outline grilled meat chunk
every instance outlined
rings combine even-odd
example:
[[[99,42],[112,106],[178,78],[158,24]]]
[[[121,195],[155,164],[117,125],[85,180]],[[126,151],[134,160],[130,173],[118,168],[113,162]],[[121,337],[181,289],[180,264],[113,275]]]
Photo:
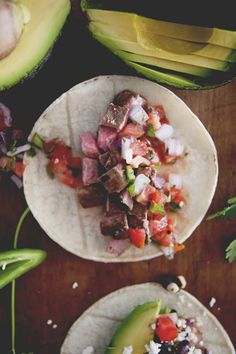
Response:
[[[119,192],[121,191],[127,186],[128,182],[125,175],[124,170],[121,164],[119,164],[114,167],[101,176],[100,177],[100,181],[101,181],[108,192],[109,193]]]
[[[89,208],[104,205],[106,201],[107,196],[106,192],[101,184],[92,184],[94,185],[87,186],[82,188],[78,190],[78,196],[80,203],[81,204],[83,208]]]
[[[129,108],[125,106],[121,106],[115,105],[113,103],[109,104],[108,109],[106,113],[102,119],[100,125],[116,129],[118,131],[122,130],[122,128],[126,125],[128,118],[128,114]]]
[[[105,213],[102,219],[101,218],[100,226],[101,232],[103,235],[107,235],[111,236],[116,239],[125,239],[129,237],[128,230],[128,223],[127,216],[126,212],[122,211],[118,211],[110,213]]]

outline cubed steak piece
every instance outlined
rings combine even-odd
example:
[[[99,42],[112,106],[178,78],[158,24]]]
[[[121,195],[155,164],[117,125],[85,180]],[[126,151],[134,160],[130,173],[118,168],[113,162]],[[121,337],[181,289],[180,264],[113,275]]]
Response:
[[[103,154],[99,155],[99,160],[101,164],[104,168],[108,170],[117,165],[121,159],[121,157],[118,151],[114,150],[115,151],[109,151]]]
[[[92,184],[94,185],[87,186],[82,188],[78,190],[78,196],[80,203],[81,204],[83,208],[89,208],[104,205],[106,201],[107,195],[106,191],[105,190],[101,184]]]
[[[108,151],[115,140],[117,136],[117,130],[116,130],[113,128],[108,127],[104,126],[100,126],[98,131],[97,144],[99,148],[100,149],[104,151]]]
[[[126,125],[128,118],[128,114],[129,108],[126,106],[121,106],[115,105],[113,103],[109,104],[108,109],[106,113],[102,119],[100,125],[105,126],[116,129],[118,131],[122,130],[125,125]]]
[[[128,230],[128,222],[126,213],[122,211],[117,211],[119,212],[108,213],[104,214],[103,218],[101,219],[100,224],[101,233],[106,236],[111,236],[116,239],[125,239],[129,237]]]
[[[116,105],[122,106],[127,105],[129,106],[134,105],[139,105],[143,107],[147,107],[147,101],[144,97],[139,95],[132,91],[128,90],[124,90],[115,96],[113,102]]]
[[[127,186],[128,182],[126,178],[124,170],[121,164],[119,164],[114,167],[101,176],[100,175],[100,180],[103,184],[106,189],[109,193],[119,192],[121,191]]]
[[[106,201],[106,212],[109,213],[117,212],[122,211],[126,211],[127,208],[125,206],[122,202],[119,193],[111,193],[113,194],[109,194]]]
[[[146,226],[147,218],[147,207],[144,205],[138,203],[134,203],[132,210],[129,210],[128,213],[128,222],[130,227],[135,228],[143,228]]]
[[[95,158],[99,156],[99,152],[96,141],[92,134],[90,132],[80,133],[80,139],[81,147],[82,151],[86,157],[93,158]]]
[[[98,164],[97,160],[89,158],[83,158],[82,161],[82,180],[84,185],[89,185],[97,182],[98,180],[99,175],[98,170]]]

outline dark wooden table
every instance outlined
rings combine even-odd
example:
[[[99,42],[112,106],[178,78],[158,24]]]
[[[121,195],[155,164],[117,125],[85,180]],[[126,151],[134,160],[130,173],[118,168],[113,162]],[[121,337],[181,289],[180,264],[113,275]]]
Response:
[[[94,302],[110,292],[123,286],[155,280],[164,272],[183,274],[188,281],[187,289],[208,307],[211,297],[215,297],[217,302],[212,311],[221,322],[230,335],[232,340],[236,343],[236,262],[230,265],[225,259],[224,249],[236,232],[236,222],[220,220],[210,221],[204,220],[187,242],[185,251],[177,255],[174,261],[170,262],[163,257],[138,263],[116,264],[106,264],[91,262],[74,256],[65,251],[49,239],[31,215],[24,224],[20,238],[19,247],[43,248],[48,254],[47,260],[40,266],[17,281],[16,307],[17,335],[17,353],[33,351],[38,354],[58,354],[62,342],[69,328],[79,315]],[[84,21],[75,9],[68,21],[49,59],[35,77],[5,92],[0,94],[0,100],[11,107],[16,126],[23,128],[28,133],[41,112],[60,94],[79,82],[100,74],[123,74],[136,75],[133,71],[127,67],[107,50],[93,40],[87,31]],[[215,211],[223,207],[226,199],[236,194],[236,166],[235,162],[236,150],[236,80],[225,86],[213,90],[197,91],[172,90],[183,99],[200,118],[214,139],[218,152],[220,170],[217,190],[210,211]],[[15,226],[20,215],[26,207],[22,189],[19,192],[9,180],[2,178],[0,182],[0,250],[11,248]],[[9,354],[10,342],[10,286],[0,291],[0,354]],[[49,318],[56,324],[57,328],[47,325]],[[74,282],[78,283],[78,289],[71,289]]]

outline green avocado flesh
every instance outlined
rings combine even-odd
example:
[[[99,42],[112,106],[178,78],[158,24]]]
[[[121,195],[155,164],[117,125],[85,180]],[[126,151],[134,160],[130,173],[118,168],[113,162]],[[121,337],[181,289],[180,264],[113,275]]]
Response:
[[[28,9],[30,14],[30,20],[25,26],[23,32],[17,45],[11,53],[0,61],[0,90],[10,87],[29,75],[34,69],[38,67],[55,41],[65,21],[70,10],[70,0],[20,0],[20,3]]]
[[[95,38],[137,71],[153,80],[176,87],[183,88],[198,88],[216,85],[228,80],[233,74],[235,70],[236,56],[236,36],[236,32],[227,30],[178,24],[146,18],[136,14],[130,13],[97,9],[87,9],[87,14],[90,21],[89,28]]]
[[[105,354],[122,354],[124,347],[133,346],[133,353],[138,354],[143,354],[145,351],[145,345],[149,343],[153,338],[154,334],[152,328],[151,330],[151,325],[156,322],[156,318],[160,312],[160,301],[153,302],[149,302],[142,305],[137,306],[128,316],[122,323],[115,333],[109,346],[106,350]]]

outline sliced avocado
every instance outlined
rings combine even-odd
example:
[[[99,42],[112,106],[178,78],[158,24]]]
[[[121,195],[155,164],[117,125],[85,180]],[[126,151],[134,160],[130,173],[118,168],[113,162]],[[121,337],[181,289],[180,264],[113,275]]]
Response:
[[[164,30],[160,31],[162,33],[155,32],[155,26],[152,31],[152,26],[147,26],[143,25],[143,20],[153,22],[159,22],[156,20],[148,19],[138,15],[114,11],[92,9],[88,11],[89,19],[95,23],[101,33],[101,34],[108,35],[123,40],[137,42],[146,49],[152,50],[158,48],[172,53],[181,54],[193,54],[204,57],[235,63],[236,61],[236,50],[230,49],[222,46],[205,43],[199,43],[189,40],[177,39],[166,34]]]
[[[34,0],[20,0],[20,3],[28,9],[30,14],[30,20],[26,25],[18,43],[13,51],[7,56],[0,61],[0,91],[15,84],[30,74],[35,68],[39,66],[43,59],[46,55],[56,39],[63,25],[70,10],[70,0],[42,0],[38,1]]]
[[[126,51],[133,53],[157,58],[196,66],[208,69],[211,69],[221,71],[226,71],[230,70],[231,65],[227,62],[209,58],[206,58],[199,56],[191,54],[187,55],[182,55],[168,52],[158,48],[154,49],[146,49],[136,42],[128,41],[109,36],[109,34],[105,35],[100,32],[100,27],[98,23],[90,22],[89,28],[93,34],[95,38],[111,49],[116,49]]]
[[[180,63],[174,61],[161,59],[154,57],[137,54],[129,53],[130,52],[120,51],[119,50],[115,53],[122,59],[138,63],[145,64],[161,68],[167,69],[178,72],[185,73],[196,76],[201,77],[208,77],[213,74],[214,70],[199,67],[192,65]]]
[[[156,319],[160,311],[160,301],[153,302],[149,302],[142,305],[137,306],[128,316],[122,323],[115,333],[110,344],[105,353],[106,354],[122,354],[124,347],[132,346],[134,354],[143,354],[145,350],[145,345],[149,343],[153,338],[153,330],[151,329],[151,325],[156,322]]]

